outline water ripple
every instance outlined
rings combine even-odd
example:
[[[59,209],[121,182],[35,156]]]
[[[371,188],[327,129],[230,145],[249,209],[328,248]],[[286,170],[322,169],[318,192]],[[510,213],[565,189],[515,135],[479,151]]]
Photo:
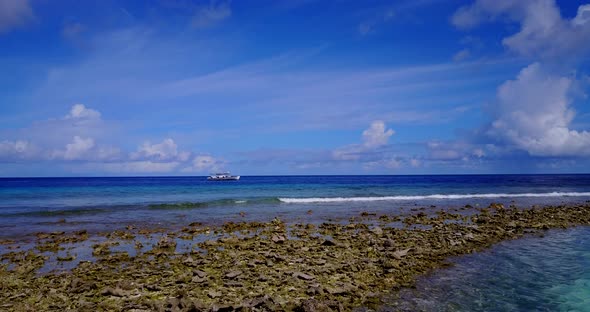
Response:
[[[578,227],[573,229],[548,231],[543,237],[530,237],[501,243],[487,251],[454,259],[455,266],[438,272],[419,281],[416,289],[404,291],[381,310],[422,311],[590,311],[590,239],[590,227]]]

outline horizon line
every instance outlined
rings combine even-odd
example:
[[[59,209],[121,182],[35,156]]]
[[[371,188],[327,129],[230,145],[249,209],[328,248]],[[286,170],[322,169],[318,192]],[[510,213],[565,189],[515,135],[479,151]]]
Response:
[[[511,175],[590,175],[590,173],[426,173],[424,174],[294,174],[266,175],[239,175],[243,177],[321,177],[354,176],[485,176],[502,175],[506,176]],[[0,176],[0,179],[41,179],[64,178],[196,178],[207,177],[210,175],[144,175],[131,175],[129,176],[20,176],[4,177]]]

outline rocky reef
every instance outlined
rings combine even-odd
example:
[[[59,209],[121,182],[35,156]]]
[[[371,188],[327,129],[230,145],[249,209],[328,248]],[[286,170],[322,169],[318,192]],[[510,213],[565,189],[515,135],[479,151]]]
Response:
[[[364,213],[345,222],[309,224],[287,223],[277,218],[270,222],[228,222],[218,228],[192,223],[178,231],[140,229],[130,226],[125,230],[102,234],[92,246],[88,260],[76,255],[76,249],[65,249],[69,246],[92,241],[93,236],[85,231],[71,232],[38,233],[33,248],[20,247],[18,241],[3,241],[6,252],[0,256],[0,310],[5,311],[223,311],[348,311],[360,307],[375,309],[381,305],[381,297],[405,287],[412,287],[417,277],[448,264],[448,257],[469,253],[486,248],[502,240],[513,239],[529,234],[542,234],[544,230],[590,224],[590,204],[537,207],[523,209],[494,203],[482,209],[469,206],[426,213],[421,210],[406,216]],[[53,255],[57,264],[78,261],[72,269],[39,273]],[[117,250],[119,244],[131,245],[134,252]]]

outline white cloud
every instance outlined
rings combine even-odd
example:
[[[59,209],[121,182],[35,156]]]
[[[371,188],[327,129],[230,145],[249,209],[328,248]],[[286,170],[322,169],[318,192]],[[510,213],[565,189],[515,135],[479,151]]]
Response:
[[[509,10],[513,10],[520,7],[524,3],[528,1],[500,0],[477,0],[471,5],[461,7],[452,15],[451,20],[452,24],[459,28],[466,29],[472,28],[486,21],[489,21],[493,19],[498,15]]]
[[[32,157],[34,154],[35,149],[30,142],[21,140],[11,141],[6,140],[0,142],[0,160],[5,160],[26,159]]]
[[[362,144],[354,144],[336,149],[331,152],[331,158],[336,161],[347,162],[360,161],[365,170],[369,170],[381,168],[394,169],[401,167],[403,162],[401,157],[394,157],[389,153],[385,152],[383,149],[388,143],[389,138],[396,132],[391,129],[387,129],[385,122],[377,120],[371,123],[369,127],[362,132]]]
[[[201,7],[197,9],[197,11],[192,20],[192,26],[196,28],[204,28],[209,27],[220,22],[225,19],[230,17],[232,13],[229,1],[217,1],[211,0],[208,6]]]
[[[322,167],[325,165],[321,162],[313,162],[309,163],[303,163],[295,165],[295,168],[303,170],[310,169],[317,169]]]
[[[136,152],[128,153],[115,146],[102,144],[109,136],[93,136],[103,132],[107,125],[102,121],[100,112],[86,107],[81,104],[76,104],[71,108],[69,113],[63,117],[34,123],[31,127],[25,128],[18,134],[27,140],[8,140],[0,141],[0,162],[14,163],[20,161],[59,163],[61,165],[68,165],[73,170],[81,169],[85,172],[144,173],[172,173],[177,172],[182,168],[188,166],[188,172],[208,170],[215,170],[225,163],[209,155],[202,155],[191,158],[192,153],[187,151],[180,151],[173,139],[168,138],[154,144],[147,142],[140,146]]]
[[[119,173],[123,172],[136,173],[168,173],[173,171],[181,164],[178,162],[164,162],[142,161],[127,161],[129,162],[108,163],[100,164],[96,167],[104,168],[104,170],[111,172]]]
[[[432,159],[437,160],[455,160],[463,158],[461,153],[460,152],[460,151],[449,149],[436,149],[431,151],[430,156]]]
[[[120,149],[116,147],[110,146],[99,146],[94,152],[93,159],[105,161],[109,161],[118,160],[122,158],[122,154]]]
[[[400,157],[397,157],[393,156],[395,157],[386,158],[378,160],[372,161],[363,162],[362,164],[364,170],[380,170],[385,168],[386,169],[397,169],[401,168],[406,160]]]
[[[402,161],[401,159],[388,159],[383,162],[383,166],[390,169],[396,169],[401,167],[403,162]]]
[[[532,2],[525,10],[525,14],[524,18],[521,22],[521,31],[503,40],[503,44],[520,54],[528,56],[544,56],[553,57],[563,55],[575,55],[580,52],[588,51],[590,47],[590,25],[582,10],[582,16],[578,16],[572,21],[562,19],[558,10],[553,1],[539,1]]]
[[[82,138],[78,136],[73,137],[73,142],[66,145],[66,148],[63,154],[63,158],[67,160],[73,160],[80,159],[87,156],[89,151],[95,146],[95,141],[91,138]]]
[[[224,162],[209,155],[198,155],[193,158],[191,166],[187,167],[182,170],[184,172],[199,172],[214,171],[218,171],[224,166]]]
[[[426,144],[428,151],[428,161],[441,161],[448,162],[461,160],[463,161],[467,161],[475,159],[480,159],[486,156],[487,147],[464,141],[431,141]]]
[[[356,145],[352,145],[354,146],[350,146],[338,149],[332,151],[332,158],[335,160],[348,161],[352,161],[360,159],[361,155],[361,153],[363,150],[360,146]]]
[[[74,105],[73,105],[69,113],[63,118],[68,119],[81,119],[98,120],[101,118],[101,114],[99,111],[92,109],[88,108],[87,109],[85,105],[81,104],[76,104]]]
[[[92,159],[111,160],[120,158],[120,150],[114,147],[95,144],[112,137],[116,130],[117,125],[106,123],[100,119],[101,115],[98,111],[88,108],[81,104],[77,104],[72,106],[68,114],[60,118],[53,118],[34,122],[30,125],[19,129],[0,131],[0,136],[21,138],[15,146],[23,149],[26,143],[26,151],[17,153],[10,157],[0,157],[6,159],[25,159],[33,161],[39,161],[54,160],[58,161],[71,160],[88,160]]]
[[[395,132],[391,129],[386,129],[385,122],[378,120],[371,123],[369,128],[363,131],[363,145],[368,148],[376,148],[387,144],[390,136],[392,136]]]
[[[437,160],[455,160],[459,159],[463,157],[462,151],[458,149],[458,147],[453,144],[443,144],[439,142],[430,142],[426,145],[428,145],[429,151],[429,155],[430,159]]]
[[[188,160],[189,160],[190,157],[192,153],[187,151],[182,151],[184,152],[179,152],[177,156],[177,160],[182,161],[180,162],[184,162]]]
[[[100,118],[101,114],[95,110],[87,108],[81,104],[72,105],[70,112],[62,118],[34,122],[31,126],[16,130],[12,135],[26,138],[26,140],[8,141],[0,142],[0,159],[12,161],[20,159],[26,159],[32,161],[45,161],[50,160],[61,161],[80,160],[84,161],[95,160],[112,161],[120,158],[120,149],[110,146],[97,146],[95,137],[104,137],[108,132],[107,127]]]
[[[0,142],[0,154],[17,153],[22,153],[26,151],[28,146],[28,142],[18,140],[20,141],[4,141]]]
[[[421,166],[422,165],[422,161],[418,159],[414,158],[410,159],[410,164],[411,166],[416,168]]]
[[[471,53],[469,49],[462,49],[453,56],[453,61],[458,62],[463,61],[467,59],[471,56]]]
[[[585,25],[590,22],[590,4],[585,4],[587,5],[583,5],[579,6],[576,17],[572,20],[572,24],[576,25],[577,26],[581,26]]]
[[[485,156],[486,154],[483,149],[479,148],[475,148],[477,149],[474,149],[472,155],[476,157],[481,158]]]
[[[401,167],[403,163],[401,159],[397,159],[393,158],[391,159],[387,159],[380,162],[380,164],[386,168],[392,169],[396,169]]]
[[[492,122],[484,132],[497,144],[485,150],[477,148],[457,153],[457,149],[431,149],[431,154],[440,158],[449,158],[461,155],[482,158],[488,154],[497,155],[517,150],[523,151],[535,156],[561,157],[590,155],[590,132],[570,129],[575,112],[571,107],[576,81],[572,74],[563,74],[569,65],[575,65],[578,57],[586,55],[590,50],[590,5],[579,6],[576,16],[571,19],[563,18],[554,0],[536,0],[524,1],[502,0],[477,0],[472,5],[461,7],[452,17],[453,24],[460,28],[471,28],[481,23],[500,19],[517,23],[519,27],[518,31],[502,40],[505,47],[517,54],[550,63],[560,62],[559,66],[553,66],[553,72],[546,71],[547,66],[536,62],[521,70],[516,79],[504,82],[497,90],[497,99],[492,110]]]
[[[81,104],[77,104],[72,106],[69,113],[60,118],[52,118],[34,122],[27,127],[21,128],[14,132],[18,137],[25,138],[30,141],[41,147],[50,148],[61,147],[70,142],[74,136],[86,137],[90,137],[94,139],[101,139],[116,136],[117,125],[113,123],[105,123],[101,118],[101,113],[93,109],[88,108]]]
[[[590,50],[590,5],[579,6],[577,16],[570,20],[563,19],[554,0],[535,0],[525,1],[503,0],[477,0],[472,5],[462,7],[456,11],[452,18],[452,23],[459,28],[471,28],[481,23],[505,16],[509,19],[520,24],[520,29],[517,33],[503,39],[503,44],[511,50],[524,56],[535,57],[577,56]]]
[[[34,16],[30,4],[28,0],[0,0],[0,33],[7,32],[17,27],[21,26],[30,21],[33,20]]]
[[[141,147],[139,147],[137,152],[132,154],[131,158],[136,159],[145,157],[146,158],[153,158],[161,160],[168,159],[173,157],[177,155],[177,146],[173,140],[168,138],[159,143],[155,144],[151,144],[149,141],[144,143]]]
[[[188,160],[190,156],[190,152],[179,152],[177,145],[172,138],[166,138],[160,143],[152,144],[148,141],[138,148],[138,151],[131,154],[130,158],[134,160],[143,159],[147,159],[159,161],[164,161],[175,160],[179,161],[184,162]]]
[[[202,170],[211,168],[216,165],[216,161],[213,157],[209,156],[196,156],[193,160],[193,168],[194,168],[198,170]]]
[[[572,78],[556,76],[544,71],[539,63],[534,63],[522,70],[516,80],[507,81],[498,88],[495,118],[488,132],[489,135],[506,142],[533,155],[542,156],[579,156],[590,155],[590,133],[586,131],[578,131],[569,129],[570,124],[575,115],[574,111],[569,107],[571,100],[567,97],[573,82]]]
[[[383,146],[387,145],[389,138],[396,132],[391,129],[386,129],[386,125],[382,120],[377,120],[372,122],[368,128],[362,132],[362,144],[354,144],[333,150],[332,153],[332,157],[334,160],[347,161],[353,161],[361,159],[362,157],[372,153],[377,149]]]
[[[65,149],[61,149],[50,151],[37,151],[37,159],[63,160],[68,161],[74,160],[79,161],[113,161],[121,158],[121,153],[118,148],[110,146],[101,146],[97,145],[94,139],[90,137],[86,138],[79,136],[74,136],[70,143],[66,144]]]

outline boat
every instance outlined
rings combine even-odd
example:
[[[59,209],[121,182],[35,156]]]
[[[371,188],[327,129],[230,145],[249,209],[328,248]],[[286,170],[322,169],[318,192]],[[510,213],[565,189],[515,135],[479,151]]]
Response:
[[[207,176],[207,180],[218,181],[238,180],[240,179],[240,176],[234,176],[229,173],[231,172],[223,172],[219,173],[212,173],[208,178]]]

